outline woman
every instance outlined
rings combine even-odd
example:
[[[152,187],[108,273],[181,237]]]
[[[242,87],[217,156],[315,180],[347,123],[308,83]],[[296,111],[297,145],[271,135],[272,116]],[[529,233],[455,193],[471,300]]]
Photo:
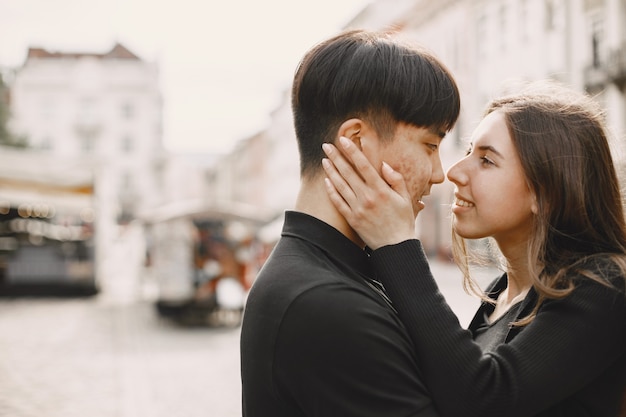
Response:
[[[533,89],[492,101],[474,134],[468,155],[450,168],[446,177],[456,185],[452,219],[455,260],[464,273],[467,286],[477,288],[470,282],[466,239],[493,238],[502,255],[505,273],[493,282],[483,296],[484,300],[468,329],[464,330],[438,290],[419,242],[415,238],[410,219],[414,214],[401,176],[385,163],[381,170],[382,178],[353,143],[340,141],[350,164],[333,146],[324,146],[333,164],[325,164],[329,197],[372,250],[371,258],[378,275],[410,333],[428,385],[442,416],[616,416],[625,413],[626,347],[626,227],[618,182],[600,112],[590,99],[553,86],[541,92]]]

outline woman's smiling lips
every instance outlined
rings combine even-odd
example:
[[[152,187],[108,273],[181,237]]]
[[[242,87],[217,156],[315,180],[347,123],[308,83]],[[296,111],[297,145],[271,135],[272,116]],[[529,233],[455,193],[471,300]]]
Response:
[[[475,204],[465,198],[464,198],[457,194],[455,194],[455,199],[454,201],[453,210],[458,210],[471,208],[475,206]]]

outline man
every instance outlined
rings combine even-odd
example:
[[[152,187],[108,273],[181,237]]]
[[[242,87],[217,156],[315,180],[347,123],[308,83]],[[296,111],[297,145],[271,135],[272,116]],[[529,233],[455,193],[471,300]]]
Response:
[[[362,241],[329,200],[324,183],[322,144],[346,138],[359,146],[375,166],[382,167],[383,161],[404,175],[413,198],[415,215],[424,207],[420,197],[429,193],[431,185],[443,181],[444,175],[438,151],[440,142],[457,120],[460,107],[459,93],[453,78],[441,63],[428,52],[393,39],[390,35],[359,31],[347,31],[317,45],[305,55],[295,74],[292,92],[292,105],[300,156],[301,184],[294,211],[287,211],[281,239],[256,279],[247,300],[241,335],[241,365],[243,388],[243,413],[244,417],[351,416],[437,416],[427,390],[421,382],[419,364],[409,337],[373,273]]]

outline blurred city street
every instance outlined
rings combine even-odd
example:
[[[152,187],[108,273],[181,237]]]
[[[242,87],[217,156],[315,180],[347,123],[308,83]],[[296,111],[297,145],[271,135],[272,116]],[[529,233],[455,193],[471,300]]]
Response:
[[[395,33],[401,39],[423,46],[444,63],[457,80],[463,111],[438,150],[445,171],[461,159],[490,98],[513,92],[531,81],[555,81],[594,98],[600,105],[617,167],[626,166],[626,0],[525,1],[325,0],[314,2],[176,2],[64,0],[9,0],[0,4],[0,295],[0,417],[241,417],[241,391],[238,325],[201,326],[193,320],[205,321],[207,308],[227,305],[236,321],[248,287],[280,235],[286,207],[293,207],[301,185],[299,149],[294,126],[291,95],[293,75],[305,53],[325,38],[351,28]],[[451,244],[450,206],[456,187],[447,180],[433,189],[416,223],[426,253],[446,254]],[[458,267],[431,257],[431,267],[440,288],[463,327],[467,327],[480,301],[464,292]],[[2,292],[9,287],[29,288],[60,284],[97,294],[86,296],[13,296]],[[483,287],[500,273],[493,269],[474,270],[478,285]],[[176,309],[185,311],[185,326],[162,316]],[[229,289],[235,304],[218,301],[218,287]],[[623,184],[626,170],[618,170]]]
[[[158,316],[155,311],[150,283],[131,273],[137,270],[127,258],[132,258],[133,239],[120,240],[107,262],[111,265],[108,281],[102,283],[102,293],[90,298],[28,298],[0,299],[0,416],[21,417],[69,417],[74,416],[103,417],[216,416],[231,417],[240,416],[240,396],[238,328],[181,327]]]
[[[84,300],[50,299],[26,299],[0,302],[0,330],[2,334],[0,345],[0,415],[9,417],[62,416],[118,417],[145,416],[239,416],[238,329],[182,328],[158,319],[149,303],[140,301],[130,304],[112,304],[97,298]]]
[[[158,317],[153,306],[154,295],[149,279],[133,276],[132,264],[123,261],[131,248],[131,240],[121,241],[108,262],[118,266],[111,268],[111,276],[99,295],[89,298],[0,298],[0,416],[23,417],[161,417],[175,415],[181,417],[209,416],[240,417],[239,328],[182,327]],[[462,291],[459,271],[452,265],[433,261],[433,270],[446,297],[465,326],[478,302]]]
[[[58,298],[28,297],[0,298],[0,416],[21,417],[162,417],[174,415],[181,417],[209,416],[226,417],[241,417],[239,362],[239,327],[184,327],[159,317],[153,305],[155,295],[153,284],[138,265],[128,262],[137,246],[138,233],[130,229],[118,242],[106,261],[108,276],[97,296],[85,298]],[[433,261],[433,271],[446,298],[465,327],[478,303],[462,291],[459,271],[454,265]]]

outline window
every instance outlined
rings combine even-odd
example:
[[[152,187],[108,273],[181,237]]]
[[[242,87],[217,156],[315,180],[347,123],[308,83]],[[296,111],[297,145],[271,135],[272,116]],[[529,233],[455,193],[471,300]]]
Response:
[[[486,57],[487,33],[487,16],[483,13],[478,16],[476,21],[477,51],[479,57]]]
[[[133,177],[130,172],[125,172],[121,174],[120,179],[120,187],[119,189],[124,193],[129,193],[133,191],[134,187],[133,181]]]
[[[499,10],[500,30],[500,49],[505,51],[506,47],[507,24],[507,11],[506,4],[502,3]]]
[[[48,136],[47,136],[43,138],[40,143],[40,149],[48,151],[53,149],[53,140]]]
[[[603,61],[602,57],[604,40],[604,21],[600,15],[596,14],[591,17],[591,42],[592,60],[592,64],[594,68],[599,68]]]
[[[554,29],[555,25],[555,8],[554,1],[552,0],[546,0],[545,3],[545,29],[546,31],[550,31]]]
[[[55,104],[53,99],[49,97],[45,97],[41,102],[40,107],[41,119],[44,120],[49,120],[53,119],[54,116]]]
[[[565,23],[565,12],[563,2],[560,0],[545,0],[545,31],[552,31],[563,28]]]
[[[95,98],[89,97],[84,97],[79,100],[78,106],[78,120],[80,125],[85,126],[92,125],[96,123],[97,115],[97,102]]]
[[[82,152],[86,154],[93,152],[95,148],[95,139],[93,136],[89,135],[85,135],[81,137],[80,138],[80,147]]]
[[[522,42],[526,42],[528,40],[529,30],[528,26],[530,22],[528,18],[528,0],[520,0],[519,6],[520,8],[520,35]]]
[[[127,135],[122,138],[121,143],[121,151],[124,153],[132,153],[134,150],[134,143],[133,139],[129,136]]]
[[[134,118],[135,114],[135,110],[134,106],[131,102],[127,101],[122,103],[121,108],[121,115],[123,119],[130,120]]]

